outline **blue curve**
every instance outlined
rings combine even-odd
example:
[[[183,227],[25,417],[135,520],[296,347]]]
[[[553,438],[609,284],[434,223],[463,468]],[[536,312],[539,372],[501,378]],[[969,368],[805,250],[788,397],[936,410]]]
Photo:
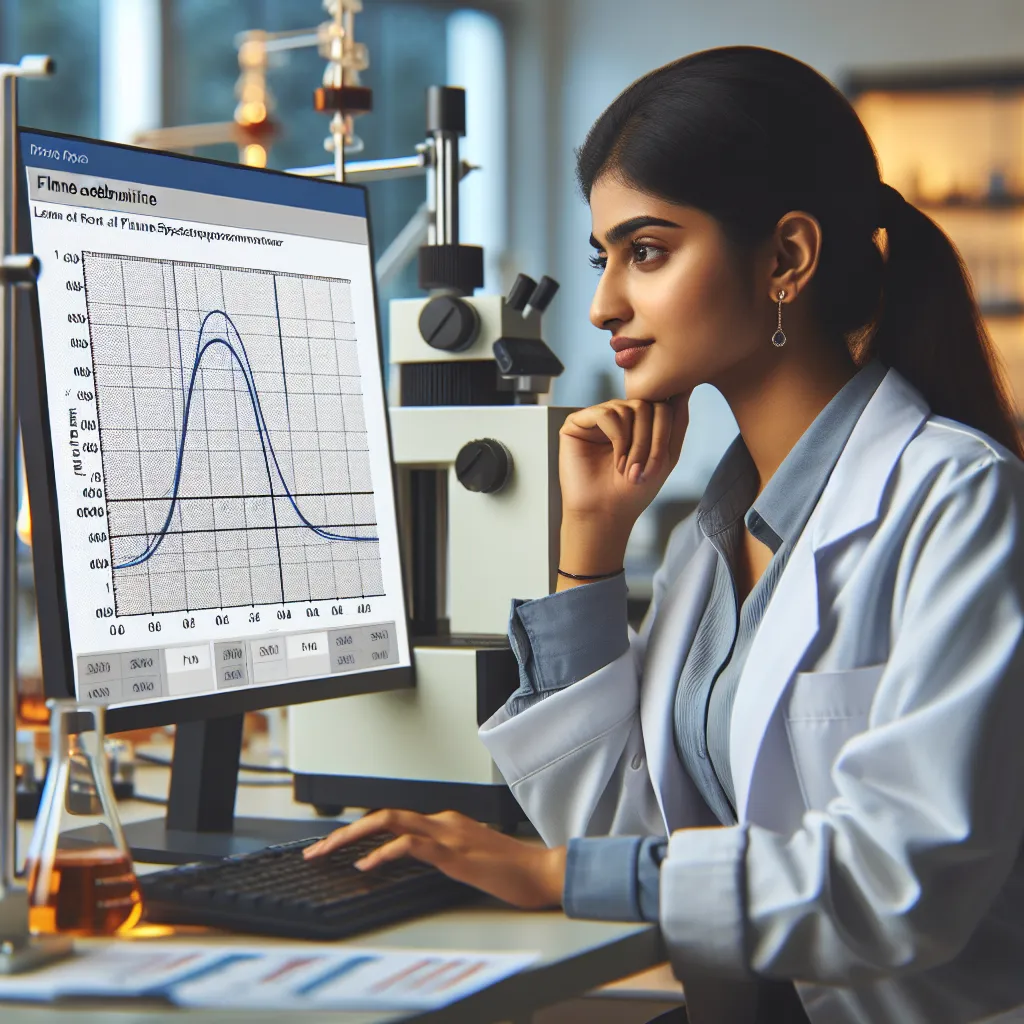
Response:
[[[333,533],[308,521],[298,506],[280,467],[264,417],[245,345],[237,328],[225,310],[213,310],[206,314],[199,329],[199,340],[187,390],[181,431],[171,492],[171,500],[165,521],[141,554],[125,562],[115,565],[113,569],[123,569],[137,566],[152,557],[160,547],[167,533],[178,499],[184,449],[187,435],[192,400],[202,358],[208,349],[216,345],[223,345],[238,365],[245,380],[256,421],[268,477],[268,485],[273,486],[270,464],[271,460],[288,500],[302,524],[319,536],[327,540],[360,542],[377,541],[378,537],[355,537]],[[215,315],[223,316],[229,329],[224,332],[229,336],[233,333],[241,352],[241,357],[227,337],[203,339],[208,321]]]

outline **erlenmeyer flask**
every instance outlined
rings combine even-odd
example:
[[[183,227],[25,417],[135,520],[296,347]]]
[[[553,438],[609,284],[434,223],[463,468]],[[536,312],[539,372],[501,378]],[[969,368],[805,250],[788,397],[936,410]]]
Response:
[[[135,926],[142,914],[141,892],[117,814],[104,749],[105,708],[67,700],[50,700],[51,758],[27,860],[30,928],[34,934],[107,935]],[[90,828],[88,840],[70,833],[84,828]]]

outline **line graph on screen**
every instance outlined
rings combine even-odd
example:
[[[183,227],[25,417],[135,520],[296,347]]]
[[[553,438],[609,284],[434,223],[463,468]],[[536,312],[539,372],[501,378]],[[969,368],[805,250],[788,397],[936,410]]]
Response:
[[[382,596],[383,584],[349,280],[92,252],[82,253],[116,613],[126,615]]]

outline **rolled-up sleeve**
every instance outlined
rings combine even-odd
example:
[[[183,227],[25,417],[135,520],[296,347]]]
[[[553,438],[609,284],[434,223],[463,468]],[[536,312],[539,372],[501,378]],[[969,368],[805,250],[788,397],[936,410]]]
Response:
[[[627,590],[624,577],[620,575],[529,601],[513,600],[509,623],[509,639],[519,665],[520,685],[505,704],[508,714],[515,715],[546,697],[597,671],[620,657],[629,647],[626,606]]]
[[[663,837],[617,836],[571,839],[568,845],[563,899],[564,911],[571,917],[605,920],[640,921],[657,921],[659,912],[660,868],[669,841]]]

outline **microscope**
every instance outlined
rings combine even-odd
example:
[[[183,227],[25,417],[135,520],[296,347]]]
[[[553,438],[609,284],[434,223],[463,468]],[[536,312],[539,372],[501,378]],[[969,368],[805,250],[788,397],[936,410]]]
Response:
[[[432,87],[427,96],[427,190],[431,215],[426,243],[418,252],[419,284],[430,296],[391,302],[389,411],[412,628],[416,688],[297,706],[289,710],[290,756],[295,798],[330,816],[347,807],[398,807],[430,814],[448,808],[511,829],[523,816],[476,732],[518,686],[518,668],[506,636],[511,598],[537,598],[551,593],[557,572],[561,502],[558,475],[559,429],[571,409],[553,407],[542,401],[564,367],[541,338],[541,317],[559,287],[553,279],[519,275],[508,296],[472,294],[483,282],[483,250],[459,243],[459,139],[465,132],[465,92],[458,88]]]

